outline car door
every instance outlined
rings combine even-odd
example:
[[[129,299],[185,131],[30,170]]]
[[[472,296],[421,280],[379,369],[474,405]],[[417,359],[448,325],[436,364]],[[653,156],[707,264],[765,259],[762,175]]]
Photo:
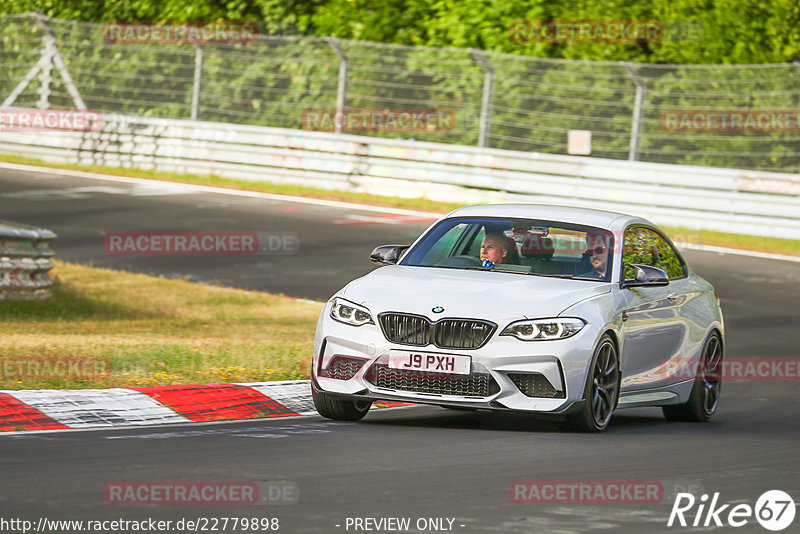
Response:
[[[659,387],[681,380],[680,363],[688,344],[689,330],[681,310],[688,300],[691,289],[687,284],[685,264],[669,242],[659,233],[650,227],[636,226],[627,229],[624,236],[623,249],[623,276],[629,279],[633,277],[632,268],[624,266],[634,263],[648,265],[665,270],[670,278],[670,285],[659,287],[633,287],[624,290],[626,302],[623,318],[622,388],[622,392]]]

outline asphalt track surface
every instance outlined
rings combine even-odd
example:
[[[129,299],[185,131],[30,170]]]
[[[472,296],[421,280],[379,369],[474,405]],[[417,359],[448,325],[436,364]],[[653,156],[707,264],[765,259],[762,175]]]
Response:
[[[516,504],[509,500],[509,488],[513,481],[659,481],[668,497],[677,488],[687,488],[695,494],[720,492],[720,502],[754,504],[763,491],[782,488],[800,504],[800,429],[798,381],[726,382],[718,412],[708,424],[668,423],[657,409],[627,410],[615,416],[606,432],[598,435],[562,433],[551,423],[507,413],[461,412],[418,406],[371,412],[361,423],[336,423],[312,417],[131,429],[0,435],[0,518],[53,519],[159,519],[243,517],[278,517],[281,532],[367,532],[346,527],[348,517],[452,518],[454,532],[566,533],[571,532],[767,532],[752,519],[743,528],[687,529],[666,526],[671,504]],[[341,224],[377,215],[348,209],[203,193],[158,194],[118,183],[0,170],[0,218],[49,227],[60,235],[53,248],[65,260],[324,300],[349,280],[372,269],[366,258],[375,244],[409,242],[428,222],[394,223]],[[721,295],[727,330],[727,358],[796,357],[800,338],[800,263],[690,251],[684,254],[695,270],[714,284]],[[294,231],[300,236],[300,251],[295,256],[231,257],[108,256],[103,249],[104,232],[140,230],[221,230]],[[300,489],[299,503],[280,506],[121,506],[104,503],[105,484],[122,481],[292,481]],[[800,516],[785,532],[800,532]]]

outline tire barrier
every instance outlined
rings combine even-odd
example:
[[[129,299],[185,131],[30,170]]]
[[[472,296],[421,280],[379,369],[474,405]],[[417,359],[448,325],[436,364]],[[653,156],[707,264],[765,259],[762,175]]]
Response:
[[[8,299],[29,300],[41,300],[50,298],[54,282],[48,274],[54,265],[51,260],[54,254],[50,247],[51,241],[57,237],[51,230],[0,220],[0,300]]]

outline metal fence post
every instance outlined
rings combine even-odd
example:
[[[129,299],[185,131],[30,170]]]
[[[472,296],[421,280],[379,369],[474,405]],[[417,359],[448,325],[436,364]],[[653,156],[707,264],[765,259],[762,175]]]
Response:
[[[48,18],[40,14],[36,14],[37,23],[44,32],[43,38],[45,43],[46,50],[49,49],[52,53],[52,63],[58,71],[77,109],[86,109],[86,106],[65,64],[56,44],[56,39],[52,30],[47,23]]]
[[[193,87],[191,109],[191,120],[198,120],[201,95],[201,85],[204,55],[203,49],[202,45],[196,45],[196,49],[194,70]]]
[[[634,66],[629,62],[622,63],[635,85],[636,89],[634,105],[628,161],[637,161],[640,147],[640,138],[643,127],[644,97],[646,88],[640,76],[636,71]]]
[[[481,50],[475,49],[471,49],[474,58],[484,71],[484,81],[482,95],[481,109],[478,142],[478,147],[486,147],[488,143],[488,137],[490,132],[491,122],[491,110],[493,95],[493,90],[495,75],[494,69]]]
[[[11,107],[19,96],[44,67],[45,63],[50,61],[51,59],[46,56],[43,49],[42,55],[35,65],[30,69],[26,75],[6,98],[0,106],[0,107],[5,108]]]
[[[347,86],[347,80],[349,65],[347,58],[342,49],[338,41],[335,37],[328,37],[326,40],[340,61],[339,68],[337,90],[336,117],[335,122],[335,133],[342,133],[343,129]]]
[[[43,51],[43,62],[39,74],[39,78],[40,86],[37,90],[39,98],[36,104],[38,108],[47,109],[50,107],[49,99],[51,92],[52,73],[54,53],[55,43],[54,39],[46,33],[43,37],[44,48]]]
[[[85,104],[68,71],[58,49],[56,39],[47,23],[48,18],[40,13],[35,13],[31,15],[36,19],[37,24],[43,31],[42,41],[44,46],[41,57],[3,102],[0,106],[4,108],[11,107],[19,96],[36,76],[40,75],[41,86],[38,90],[39,98],[37,105],[41,108],[49,108],[50,85],[52,78],[52,67],[56,67],[77,109],[86,109]]]

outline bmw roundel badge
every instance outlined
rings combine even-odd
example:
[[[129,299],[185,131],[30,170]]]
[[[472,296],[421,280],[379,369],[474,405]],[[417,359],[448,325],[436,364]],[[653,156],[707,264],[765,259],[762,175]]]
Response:
[[[442,313],[444,310],[444,308],[440,306],[435,306],[437,307],[432,308],[432,312],[435,313]]]

